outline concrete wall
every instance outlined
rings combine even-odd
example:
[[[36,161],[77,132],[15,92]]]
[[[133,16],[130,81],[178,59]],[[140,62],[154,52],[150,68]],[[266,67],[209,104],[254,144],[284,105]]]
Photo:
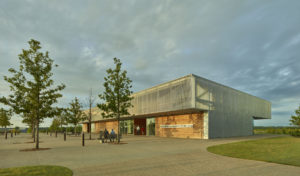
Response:
[[[171,116],[159,117],[155,118],[155,136],[164,137],[188,138],[194,138],[203,139],[203,121],[204,113],[200,113],[202,114],[193,114],[177,115]],[[182,125],[184,124],[193,124],[193,128],[162,128],[161,125]]]
[[[252,135],[253,131],[253,117],[267,118],[271,118],[271,103],[265,100],[256,97],[231,88],[205,79],[200,77],[194,76],[195,82],[195,104],[196,108],[202,109],[208,111],[208,118],[206,123],[208,123],[208,130],[206,135],[210,138],[226,137],[237,136],[243,136]]]

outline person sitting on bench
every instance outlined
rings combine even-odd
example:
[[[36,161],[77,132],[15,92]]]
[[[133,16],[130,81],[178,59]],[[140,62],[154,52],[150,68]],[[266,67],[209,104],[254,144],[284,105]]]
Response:
[[[104,138],[105,142],[107,142],[109,135],[109,133],[107,129],[105,127],[104,134]]]
[[[113,141],[114,143],[115,135],[116,135],[114,130],[112,128],[110,135],[110,142]]]

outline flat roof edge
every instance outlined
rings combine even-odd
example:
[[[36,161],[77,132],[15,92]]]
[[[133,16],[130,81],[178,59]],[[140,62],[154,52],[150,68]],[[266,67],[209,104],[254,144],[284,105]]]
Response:
[[[128,120],[136,118],[148,118],[146,117],[152,118],[164,116],[180,115],[189,114],[204,112],[208,111],[209,110],[205,110],[196,108],[191,108],[187,109],[179,110],[163,112],[153,113],[146,114],[134,115],[134,114],[129,116],[121,117],[120,120]],[[105,119],[97,120],[93,120],[90,122],[98,122],[113,121],[118,120],[115,118],[109,118]],[[88,121],[83,121],[85,122],[80,122],[83,124],[88,123]]]
[[[190,75],[186,75],[182,77],[180,77],[176,79],[162,83],[159,84],[151,87],[149,88],[144,89],[136,92],[132,94],[132,96],[140,94],[146,92],[150,91],[157,88],[167,86],[169,84],[182,80],[188,78],[190,78],[194,75],[192,74],[188,74]]]
[[[241,93],[249,95],[262,100],[269,102],[271,105],[271,102],[263,98],[261,98],[257,96],[250,94],[246,92],[244,92],[240,90],[236,89],[226,85],[213,81],[197,75],[193,74],[190,75],[196,78],[199,78],[205,81],[218,85],[223,87],[228,88]]]

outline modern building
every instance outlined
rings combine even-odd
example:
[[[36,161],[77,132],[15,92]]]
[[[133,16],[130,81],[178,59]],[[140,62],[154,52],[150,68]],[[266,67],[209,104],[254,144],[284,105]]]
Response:
[[[134,99],[132,101],[133,107],[129,111],[131,115],[127,116],[121,117],[120,128],[122,134],[143,135],[153,135],[163,137],[191,138],[206,139],[239,136],[247,136],[253,134],[253,124],[254,120],[271,118],[271,103],[265,100],[240,91],[220,84],[195,75],[191,74],[144,90],[133,94]],[[91,129],[88,130],[88,121],[83,122],[83,131],[88,132],[91,130],[95,132],[103,131],[105,128],[109,130],[113,129],[117,132],[117,121],[114,119],[104,119],[101,115],[100,111],[97,107],[92,110],[93,115]],[[139,126],[140,130],[136,131]]]

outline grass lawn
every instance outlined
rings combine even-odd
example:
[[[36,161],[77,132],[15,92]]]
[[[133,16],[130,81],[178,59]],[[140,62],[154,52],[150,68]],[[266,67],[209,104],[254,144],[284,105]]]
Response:
[[[0,175],[3,176],[72,176],[73,174],[73,172],[69,169],[65,167],[59,166],[46,166],[40,165],[42,166],[30,166],[24,167],[8,168],[0,169]]]
[[[249,141],[238,142],[213,146],[207,148],[208,151],[213,153],[231,157],[247,159],[254,160],[264,161],[289,165],[300,166],[300,138],[287,136],[283,136],[285,137],[280,137],[264,139]]]

